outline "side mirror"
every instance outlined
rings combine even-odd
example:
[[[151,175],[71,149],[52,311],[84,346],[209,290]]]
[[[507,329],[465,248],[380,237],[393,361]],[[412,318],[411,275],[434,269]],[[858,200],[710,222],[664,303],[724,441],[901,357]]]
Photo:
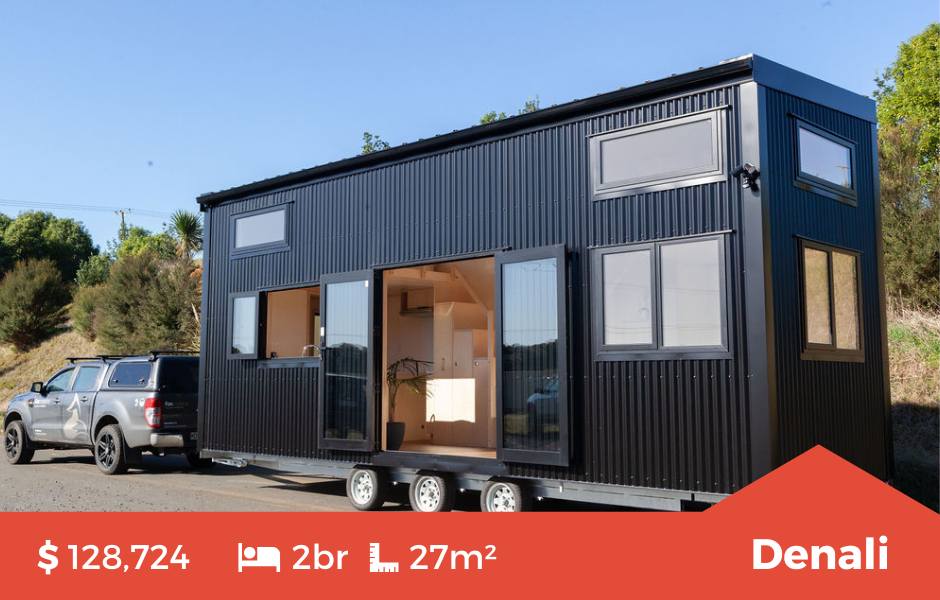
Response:
[[[33,382],[31,386],[31,391],[40,395],[45,396],[46,394],[44,382]]]

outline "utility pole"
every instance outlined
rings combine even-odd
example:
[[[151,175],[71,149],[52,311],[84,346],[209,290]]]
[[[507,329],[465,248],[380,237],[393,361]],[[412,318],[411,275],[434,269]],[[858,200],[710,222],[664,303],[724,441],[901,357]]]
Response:
[[[118,234],[119,241],[123,241],[127,236],[127,230],[125,220],[125,216],[126,212],[125,209],[119,209],[114,211],[114,213],[119,215],[121,220],[120,227]]]

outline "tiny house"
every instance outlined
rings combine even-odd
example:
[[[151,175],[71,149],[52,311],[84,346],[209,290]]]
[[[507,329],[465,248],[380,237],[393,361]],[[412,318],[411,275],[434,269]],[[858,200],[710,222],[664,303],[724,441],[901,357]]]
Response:
[[[718,501],[818,443],[883,479],[891,479],[892,464],[874,102],[760,57],[748,56],[667,78],[201,196],[205,227],[199,441],[203,456],[239,465],[253,463],[347,480],[349,499],[360,509],[377,508],[391,485],[407,485],[416,510],[447,510],[460,492],[480,489],[483,510],[522,510],[532,499],[557,498],[668,510]]]

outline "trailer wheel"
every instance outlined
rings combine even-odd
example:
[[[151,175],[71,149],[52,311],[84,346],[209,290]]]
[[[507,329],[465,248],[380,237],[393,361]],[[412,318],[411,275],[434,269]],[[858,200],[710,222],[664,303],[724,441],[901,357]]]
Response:
[[[382,471],[366,468],[354,468],[347,479],[346,490],[349,501],[357,510],[366,511],[377,510],[384,505],[387,488],[385,475]]]
[[[523,487],[516,483],[499,480],[491,480],[486,483],[481,493],[481,511],[486,512],[520,512],[529,510],[531,497]]]
[[[456,500],[456,490],[454,484],[444,477],[433,473],[419,473],[411,483],[409,490],[409,498],[412,509],[417,512],[448,512],[452,510]]]

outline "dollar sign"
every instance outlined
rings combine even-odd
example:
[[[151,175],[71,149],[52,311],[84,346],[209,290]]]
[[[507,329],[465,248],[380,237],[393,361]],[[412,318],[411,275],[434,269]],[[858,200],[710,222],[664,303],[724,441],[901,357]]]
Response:
[[[41,560],[37,563],[38,568],[45,570],[47,576],[58,566],[59,561],[55,554],[58,550],[57,546],[53,545],[50,540],[46,539],[45,544],[40,547],[38,552]]]

